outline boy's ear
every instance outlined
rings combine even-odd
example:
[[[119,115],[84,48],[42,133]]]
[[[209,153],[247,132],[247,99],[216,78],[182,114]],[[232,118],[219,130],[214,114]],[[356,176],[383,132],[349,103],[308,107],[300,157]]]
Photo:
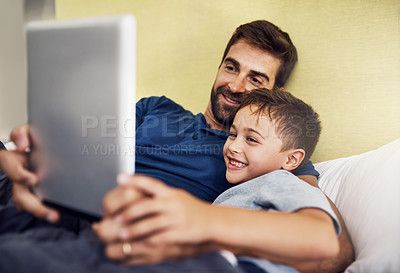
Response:
[[[291,171],[297,168],[302,162],[305,156],[305,151],[302,149],[293,149],[289,151],[287,155],[287,159],[285,163],[283,164],[282,168],[288,171]]]

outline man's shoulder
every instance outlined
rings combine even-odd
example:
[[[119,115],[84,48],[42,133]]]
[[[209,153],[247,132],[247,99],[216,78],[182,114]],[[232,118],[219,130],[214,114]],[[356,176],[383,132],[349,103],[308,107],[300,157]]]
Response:
[[[299,169],[294,170],[293,173],[294,174],[297,176],[310,175],[315,176],[318,180],[319,174],[319,173],[314,167],[314,166],[310,160],[308,162]]]
[[[174,111],[184,112],[191,113],[191,112],[187,110],[182,106],[171,99],[164,96],[149,96],[151,97],[146,97],[139,100],[137,104],[137,107],[146,108],[144,109],[153,110]]]

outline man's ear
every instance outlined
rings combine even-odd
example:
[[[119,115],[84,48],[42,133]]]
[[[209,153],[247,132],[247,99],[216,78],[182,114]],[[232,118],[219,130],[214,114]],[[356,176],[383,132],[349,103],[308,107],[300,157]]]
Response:
[[[291,149],[293,150],[289,150],[287,154],[287,159],[285,163],[283,164],[282,168],[288,171],[291,171],[297,168],[302,162],[305,156],[305,151],[302,149]]]

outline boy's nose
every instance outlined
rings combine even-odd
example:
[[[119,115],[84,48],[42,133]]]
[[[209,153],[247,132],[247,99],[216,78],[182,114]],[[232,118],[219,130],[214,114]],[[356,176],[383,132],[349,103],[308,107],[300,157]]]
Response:
[[[238,140],[237,139],[231,143],[228,148],[228,150],[232,153],[240,153],[241,149],[241,146]]]

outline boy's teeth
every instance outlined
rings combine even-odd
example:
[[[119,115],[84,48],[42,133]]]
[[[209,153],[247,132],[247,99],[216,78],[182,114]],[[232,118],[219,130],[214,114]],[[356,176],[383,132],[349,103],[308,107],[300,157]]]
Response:
[[[230,163],[235,166],[240,167],[244,167],[247,165],[236,161],[230,160]]]

